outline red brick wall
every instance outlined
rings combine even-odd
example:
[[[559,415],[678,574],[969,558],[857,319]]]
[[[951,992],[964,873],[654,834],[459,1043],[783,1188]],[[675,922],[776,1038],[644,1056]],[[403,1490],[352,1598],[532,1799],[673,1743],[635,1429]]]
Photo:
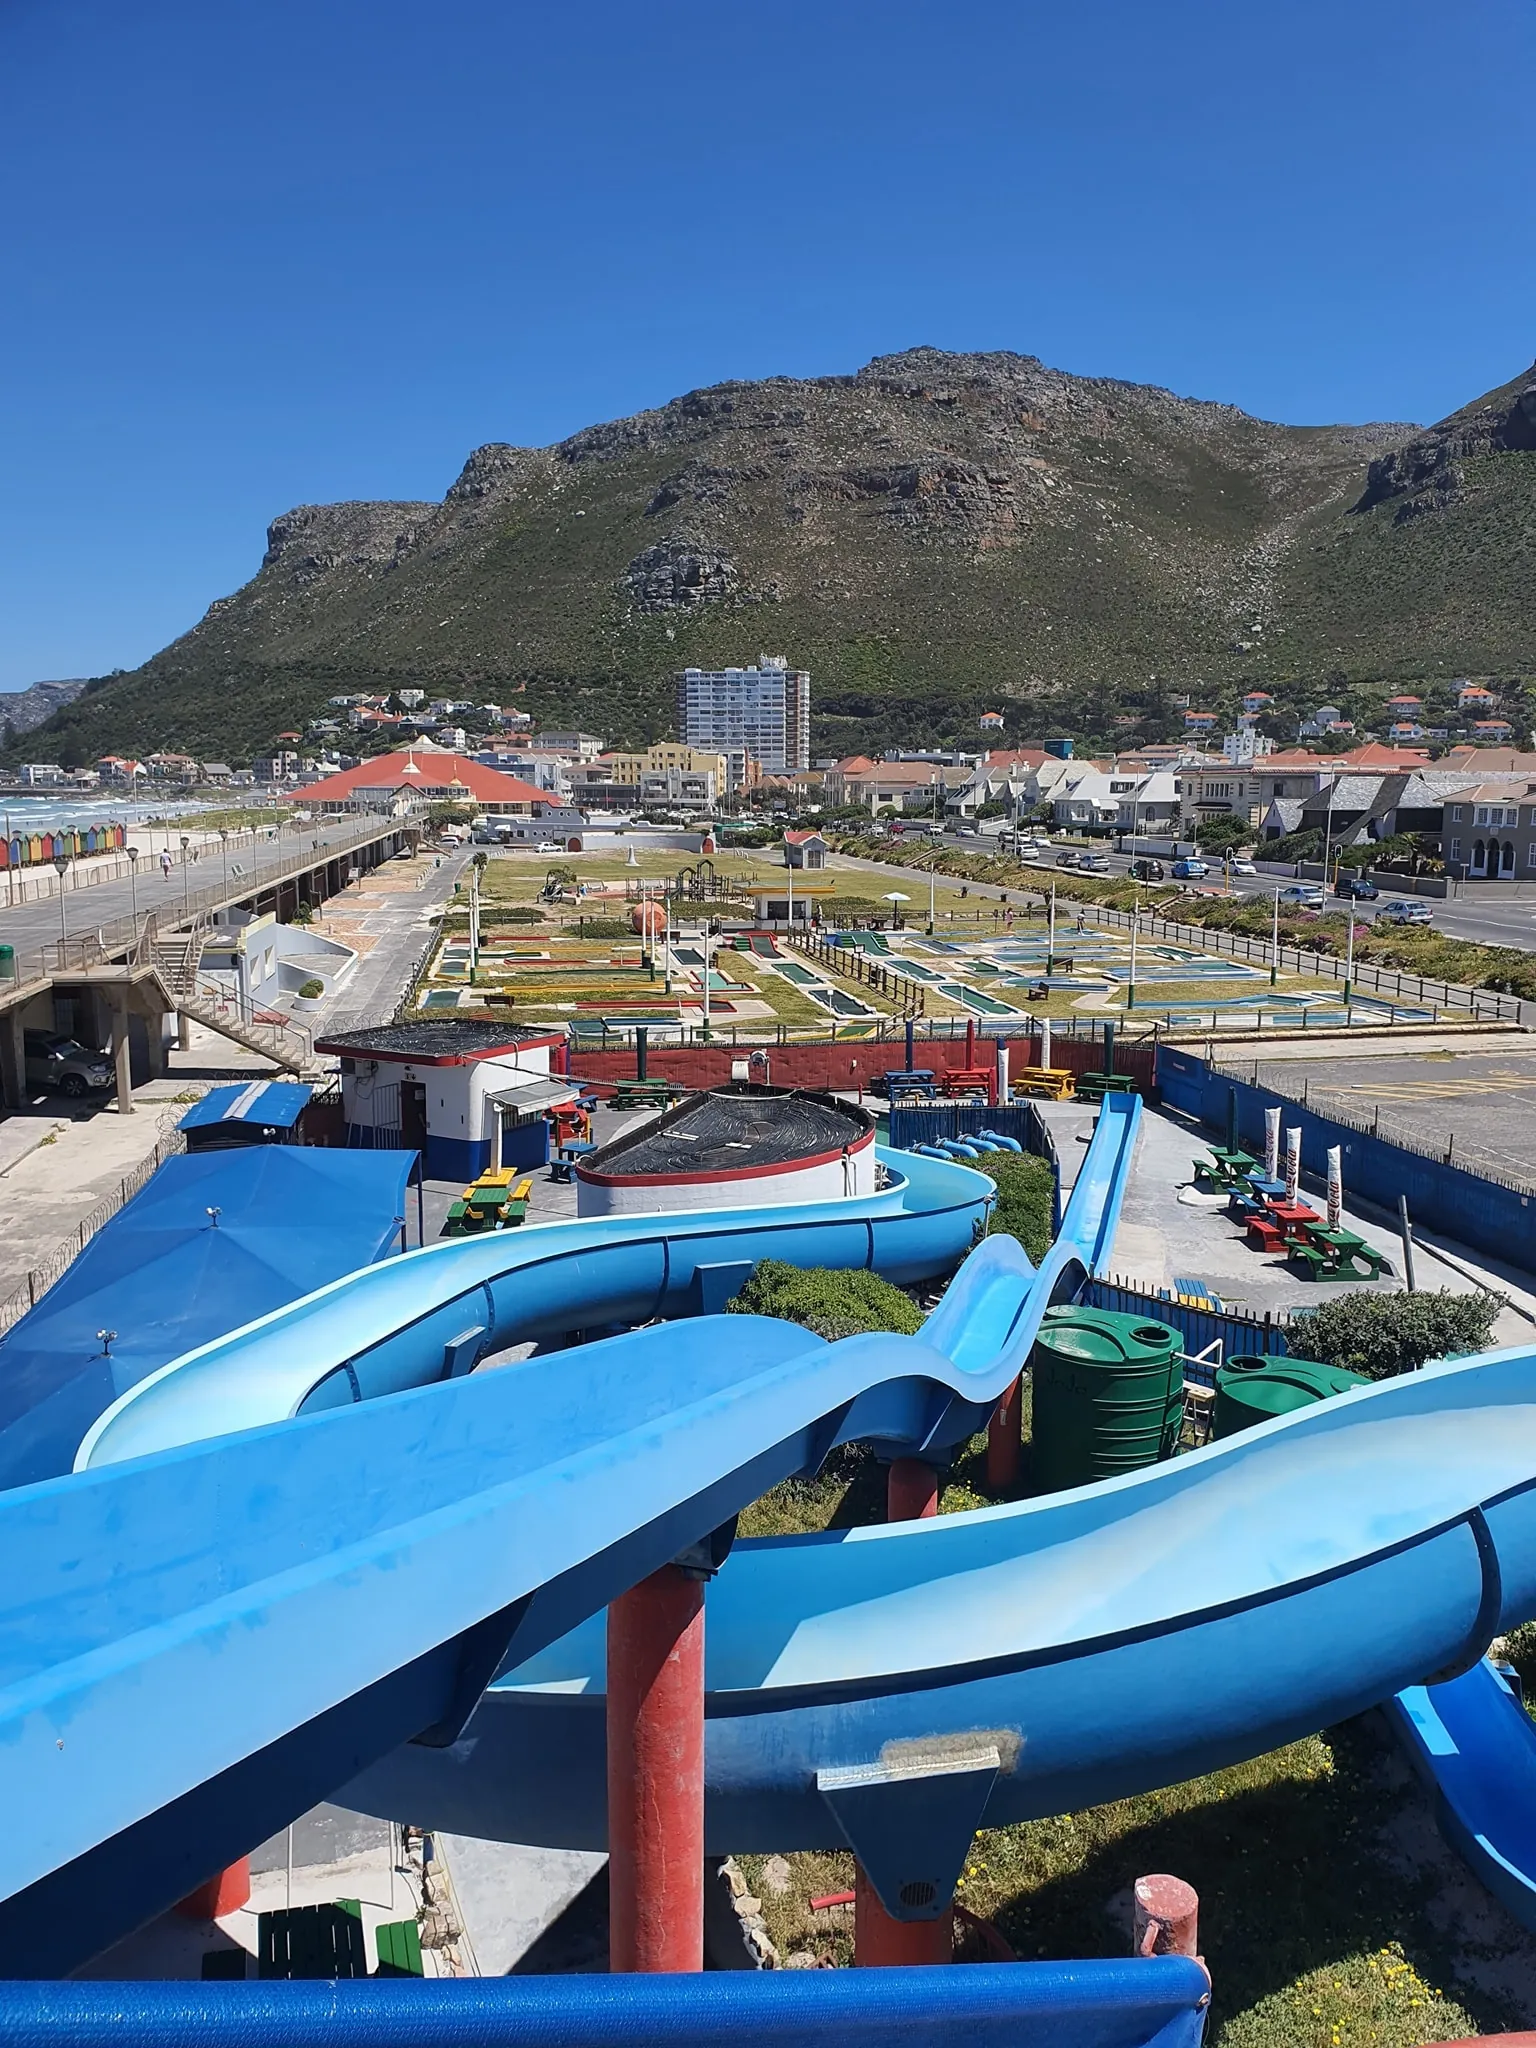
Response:
[[[884,1043],[793,1044],[767,1048],[773,1085],[839,1091],[872,1085],[874,1078],[906,1066],[903,1041]],[[730,1081],[733,1060],[746,1059],[748,1047],[651,1048],[647,1064],[647,1074],[703,1090]],[[573,1051],[570,1057],[570,1073],[585,1079],[613,1082],[635,1076],[633,1051]],[[915,1042],[915,1063],[940,1075],[967,1065],[965,1038],[925,1041],[920,1034]],[[1090,1040],[1053,1039],[1052,1064],[1076,1073],[1102,1069],[1103,1039]],[[1116,1069],[1150,1086],[1153,1080],[1151,1047],[1116,1047]],[[1009,1041],[1013,1067],[1037,1062],[1039,1042],[1021,1037]],[[995,1039],[977,1036],[975,1062],[990,1069],[995,1065]]]

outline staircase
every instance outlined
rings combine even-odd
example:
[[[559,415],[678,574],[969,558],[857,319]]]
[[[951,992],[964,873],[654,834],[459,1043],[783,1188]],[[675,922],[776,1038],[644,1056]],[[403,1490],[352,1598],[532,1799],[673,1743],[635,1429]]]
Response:
[[[312,1064],[312,1045],[308,1034],[298,1025],[266,1023],[242,1014],[226,990],[201,979],[199,968],[208,922],[202,913],[185,929],[161,935],[149,919],[135,955],[141,963],[153,968],[175,1010],[294,1074],[303,1075]]]

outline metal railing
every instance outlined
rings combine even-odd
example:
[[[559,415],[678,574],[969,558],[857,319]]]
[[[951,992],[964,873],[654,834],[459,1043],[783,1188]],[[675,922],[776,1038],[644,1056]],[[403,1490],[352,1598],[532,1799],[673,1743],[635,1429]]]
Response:
[[[185,1138],[177,1126],[183,1111],[180,1107],[159,1118],[159,1135],[153,1152],[122,1178],[118,1188],[101,1199],[76,1225],[71,1233],[40,1266],[29,1271],[23,1283],[0,1303],[0,1333],[10,1329],[39,1302],[90,1242],[96,1233],[128,1204],[167,1159],[186,1150]]]
[[[406,820],[375,818],[351,821],[339,835],[316,842],[312,826],[255,827],[250,865],[219,850],[220,880],[194,889],[189,886],[190,865],[178,864],[182,886],[160,895],[160,900],[138,913],[97,922],[85,931],[16,950],[15,980],[25,982],[105,964],[137,951],[145,925],[154,918],[162,935],[170,934],[236,901],[398,832]],[[150,871],[138,885],[143,893],[160,892],[165,886]],[[62,898],[66,922],[76,891]],[[260,841],[267,831],[279,835],[265,846]],[[310,839],[310,845],[296,844],[296,833]],[[4,935],[5,917],[0,911],[0,936]]]

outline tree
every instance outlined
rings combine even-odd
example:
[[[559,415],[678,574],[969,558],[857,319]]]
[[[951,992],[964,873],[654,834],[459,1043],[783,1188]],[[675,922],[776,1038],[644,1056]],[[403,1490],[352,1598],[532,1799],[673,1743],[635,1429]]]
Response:
[[[1224,813],[1200,821],[1196,828],[1195,837],[1197,845],[1204,850],[1220,853],[1251,841],[1254,835],[1251,824],[1232,813]]]

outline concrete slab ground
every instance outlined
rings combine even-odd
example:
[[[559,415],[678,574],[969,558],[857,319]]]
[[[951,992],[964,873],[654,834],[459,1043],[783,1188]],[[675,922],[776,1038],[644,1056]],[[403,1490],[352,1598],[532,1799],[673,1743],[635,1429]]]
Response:
[[[370,1972],[377,1961],[376,1932],[382,1924],[418,1919],[423,1905],[419,1858],[407,1856],[399,1827],[328,1803],[311,1810],[251,1854],[251,1898],[247,1906],[212,1923],[186,1919],[173,1912],[158,1917],[73,1973],[78,1979],[115,1980],[199,1979],[204,1955],[241,1948],[250,1959],[247,1972],[254,1977],[261,1913],[355,1899],[360,1907]],[[424,1975],[463,1974],[449,1970],[433,1949],[423,1949]]]
[[[1108,1263],[1110,1275],[1146,1286],[1167,1287],[1179,1276],[1199,1276],[1232,1306],[1256,1313],[1307,1307],[1351,1289],[1351,1283],[1305,1283],[1282,1261],[1253,1251],[1221,1198],[1198,1193],[1193,1187],[1193,1162],[1208,1152],[1213,1138],[1186,1119],[1157,1109],[1145,1113],[1119,1226]],[[1416,1233],[1416,1283],[1422,1289],[1470,1290],[1477,1285],[1468,1272],[1518,1305],[1502,1312],[1494,1333],[1494,1343],[1530,1342],[1536,1315],[1532,1276],[1493,1264],[1473,1248],[1433,1234]],[[1346,1198],[1343,1222],[1391,1261],[1393,1276],[1354,1285],[1376,1292],[1402,1289],[1402,1248],[1395,1225],[1382,1214]],[[1325,1190],[1305,1177],[1302,1190],[1322,1209]],[[1437,1249],[1456,1261],[1454,1266],[1436,1255]]]
[[[1355,1046],[1334,1042],[1325,1049],[1288,1042],[1249,1056],[1218,1048],[1217,1063],[1229,1072],[1301,1097],[1320,1109],[1336,1108],[1353,1121],[1374,1124],[1383,1134],[1460,1159],[1471,1168],[1536,1187],[1536,1035],[1511,1033],[1404,1043],[1398,1039],[1377,1039]]]

